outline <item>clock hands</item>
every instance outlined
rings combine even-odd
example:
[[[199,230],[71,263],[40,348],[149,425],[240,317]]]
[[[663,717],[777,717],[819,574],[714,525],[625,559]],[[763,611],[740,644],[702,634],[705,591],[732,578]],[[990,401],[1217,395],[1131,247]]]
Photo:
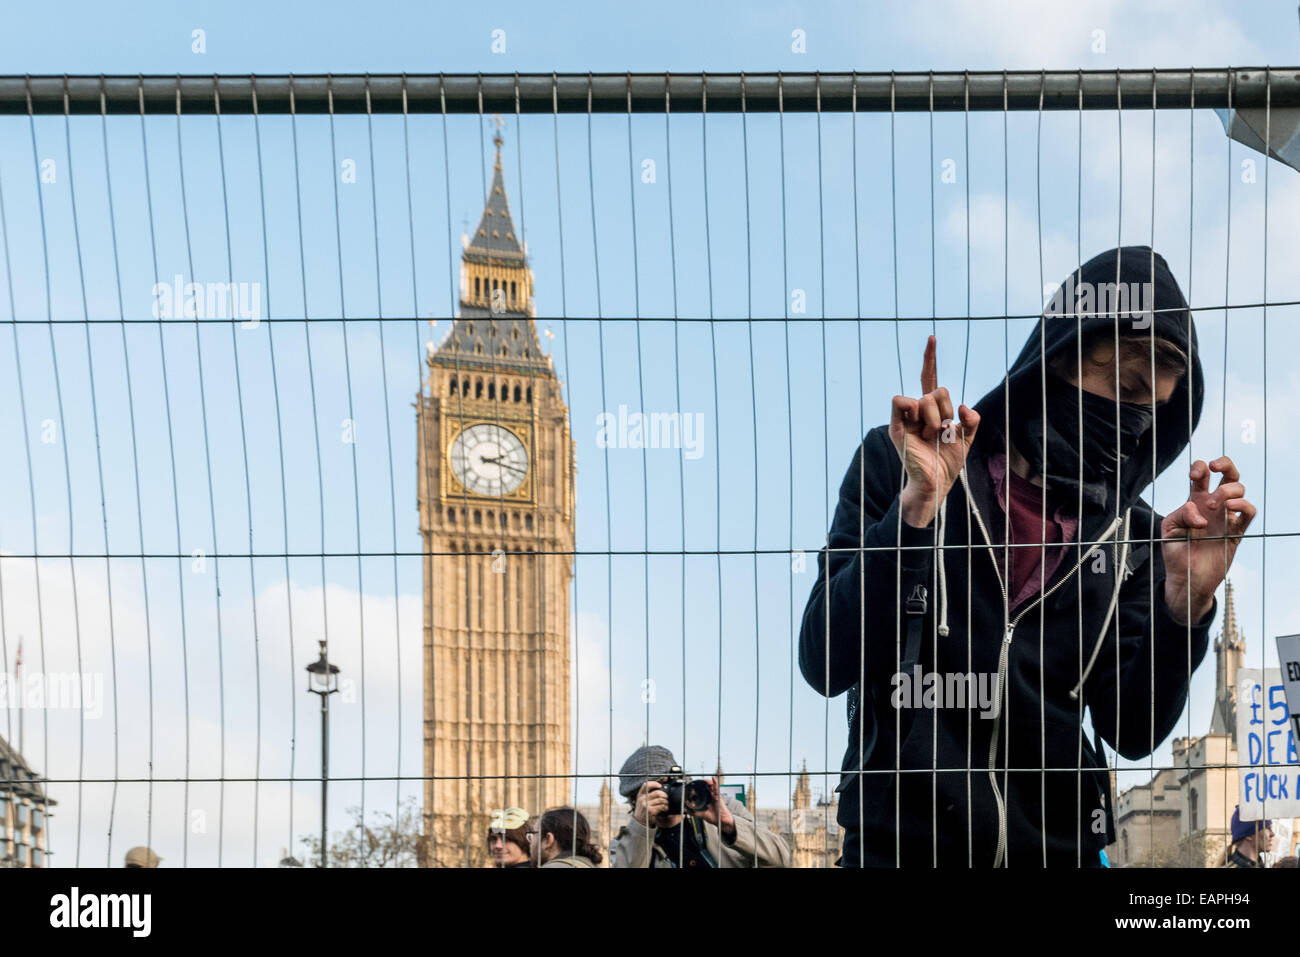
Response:
[[[514,466],[502,461],[500,455],[492,458],[486,457],[481,458],[481,462],[495,464],[499,467],[506,468],[521,474],[526,474],[526,470]]]

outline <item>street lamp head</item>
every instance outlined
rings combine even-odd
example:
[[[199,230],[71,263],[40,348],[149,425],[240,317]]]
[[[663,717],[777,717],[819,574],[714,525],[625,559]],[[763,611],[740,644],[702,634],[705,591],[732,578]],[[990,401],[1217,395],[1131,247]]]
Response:
[[[326,641],[320,640],[320,656],[318,660],[305,667],[309,675],[309,691],[323,695],[333,693],[337,691],[338,676],[340,669],[335,665],[329,663],[327,655]]]

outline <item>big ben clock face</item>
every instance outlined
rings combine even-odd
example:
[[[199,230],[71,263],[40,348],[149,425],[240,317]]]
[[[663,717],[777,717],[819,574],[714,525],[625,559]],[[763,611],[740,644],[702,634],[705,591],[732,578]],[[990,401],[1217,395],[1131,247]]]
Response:
[[[468,492],[486,496],[501,496],[511,493],[523,483],[528,469],[528,453],[522,441],[512,432],[502,426],[490,423],[481,423],[466,428],[455,438],[450,450],[450,464],[453,474]]]

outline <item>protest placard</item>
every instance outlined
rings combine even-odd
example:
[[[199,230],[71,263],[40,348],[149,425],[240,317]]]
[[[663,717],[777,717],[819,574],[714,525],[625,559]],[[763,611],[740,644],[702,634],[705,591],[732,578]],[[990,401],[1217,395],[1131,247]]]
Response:
[[[1300,634],[1276,637],[1281,672],[1287,705],[1291,720],[1292,733],[1296,740],[1300,740]]]
[[[1238,672],[1237,735],[1240,787],[1240,818],[1244,821],[1300,816],[1300,759],[1297,755],[1296,736],[1285,696],[1281,669],[1242,669]]]

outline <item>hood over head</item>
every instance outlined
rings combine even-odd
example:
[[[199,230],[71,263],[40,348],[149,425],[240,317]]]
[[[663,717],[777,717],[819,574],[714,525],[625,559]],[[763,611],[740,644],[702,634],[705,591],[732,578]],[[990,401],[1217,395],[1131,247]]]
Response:
[[[1097,335],[1135,337],[1144,342],[1162,338],[1179,347],[1188,356],[1188,365],[1169,400],[1157,408],[1152,424],[1139,439],[1134,452],[1125,459],[1120,482],[1120,501],[1111,503],[1117,511],[1129,507],[1153,478],[1171,464],[1186,447],[1203,411],[1204,385],[1194,325],[1188,305],[1164,258],[1147,246],[1128,246],[1104,251],[1081,266],[1060,285],[1003,381],[974,406],[991,428],[987,434],[1001,447],[1004,440],[1004,389],[1011,415],[1043,415],[1043,363],[1076,354],[1078,340]],[[1114,480],[1106,497],[1114,498]]]

